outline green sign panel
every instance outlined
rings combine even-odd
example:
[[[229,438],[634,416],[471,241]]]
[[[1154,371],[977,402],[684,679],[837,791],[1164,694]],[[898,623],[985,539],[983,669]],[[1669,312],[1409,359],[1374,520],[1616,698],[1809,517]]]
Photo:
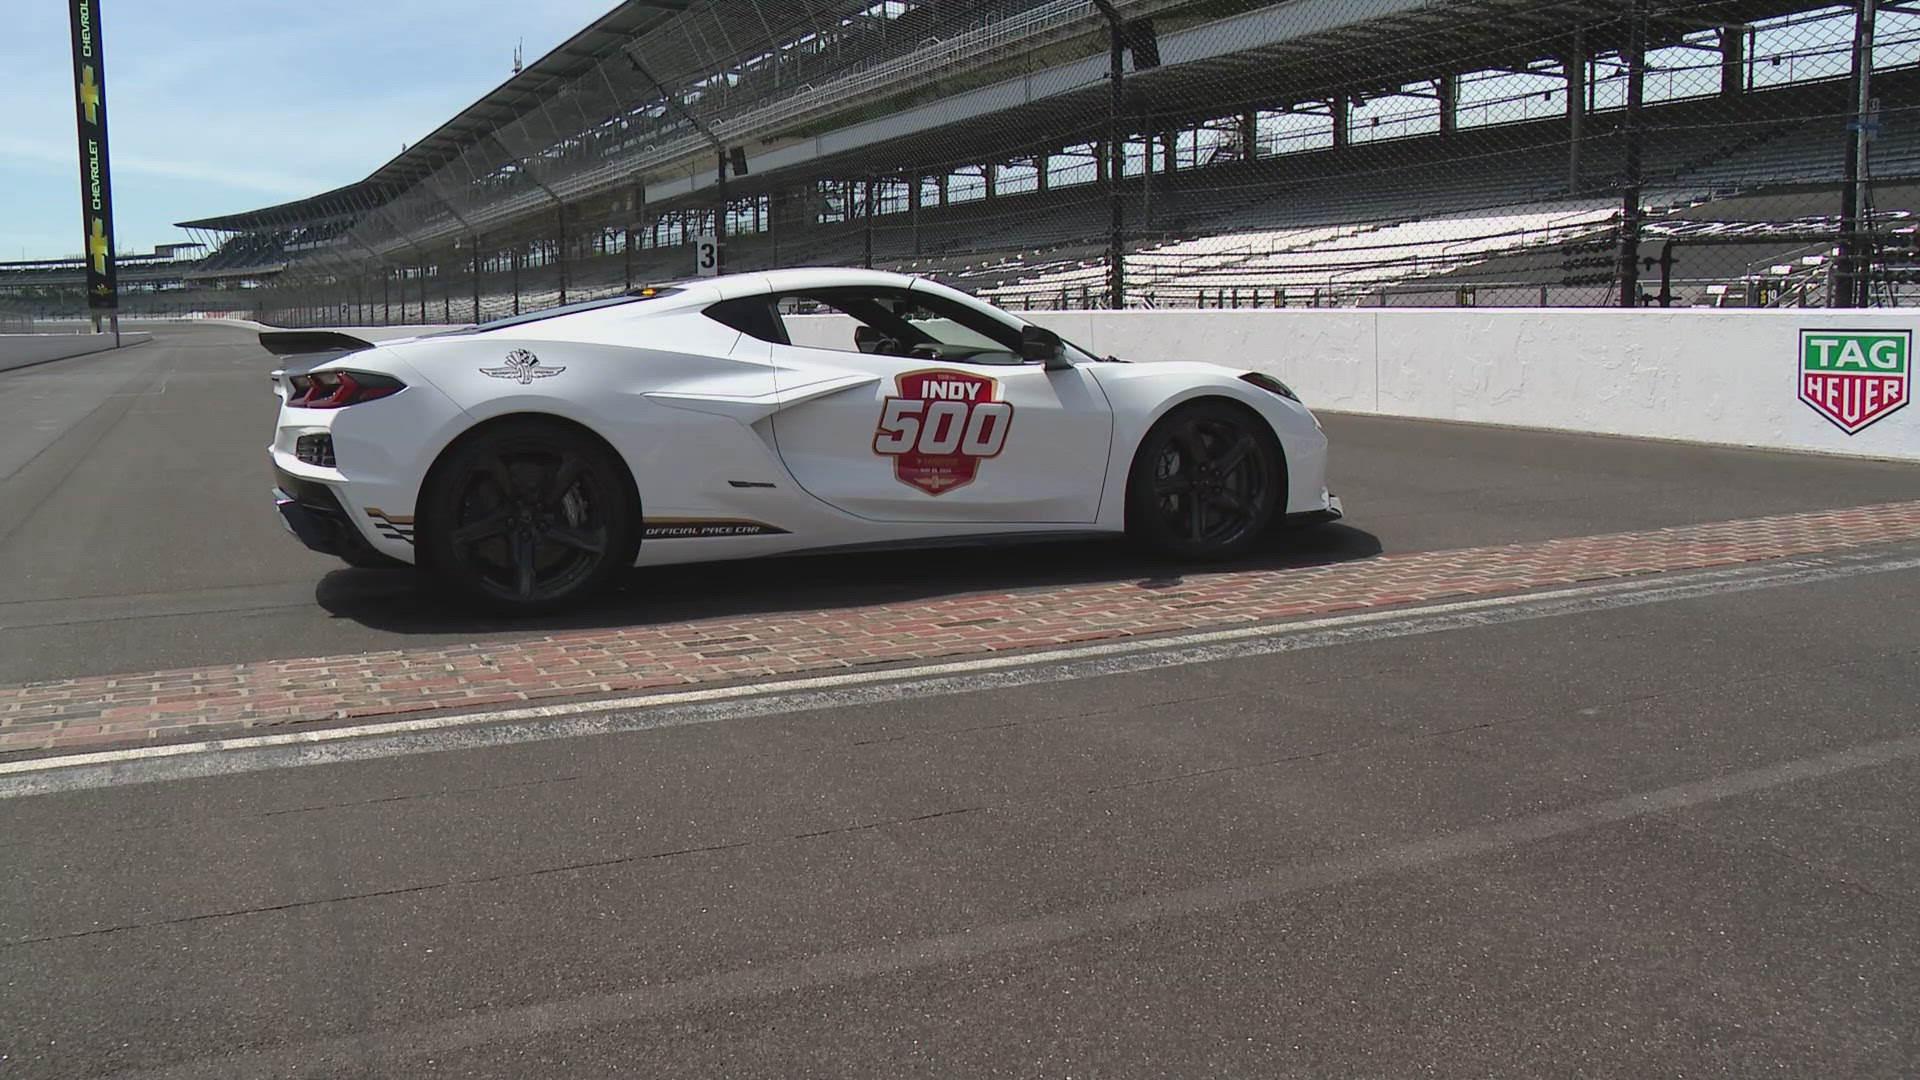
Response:
[[[1799,399],[1851,436],[1908,404],[1910,386],[1911,330],[1886,331],[1842,330],[1801,330],[1800,335]]]

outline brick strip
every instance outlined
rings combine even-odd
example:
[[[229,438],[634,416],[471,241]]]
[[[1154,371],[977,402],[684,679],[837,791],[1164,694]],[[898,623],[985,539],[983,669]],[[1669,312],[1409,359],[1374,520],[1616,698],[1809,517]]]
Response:
[[[1515,591],[1613,577],[1707,567],[1920,539],[1920,502],[1904,502],[1639,532],[1408,555],[1308,568],[1191,574],[1175,582],[1119,582],[819,611],[714,619],[669,625],[571,632],[534,639],[59,680],[0,689],[0,754],[181,740],[289,723],[371,717],[797,673],[1242,624],[1346,610]]]

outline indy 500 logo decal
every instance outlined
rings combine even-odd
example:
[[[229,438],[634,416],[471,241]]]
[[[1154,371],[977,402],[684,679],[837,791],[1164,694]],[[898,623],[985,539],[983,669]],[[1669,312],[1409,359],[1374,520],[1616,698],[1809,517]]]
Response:
[[[875,453],[893,458],[896,479],[936,496],[968,484],[976,478],[980,460],[998,455],[1005,445],[1015,410],[1010,403],[996,400],[997,380],[963,372],[927,370],[902,374],[896,377],[897,395],[886,398],[873,443]]]
[[[1850,436],[1906,405],[1910,396],[1911,331],[1801,330],[1800,339],[1799,398]]]

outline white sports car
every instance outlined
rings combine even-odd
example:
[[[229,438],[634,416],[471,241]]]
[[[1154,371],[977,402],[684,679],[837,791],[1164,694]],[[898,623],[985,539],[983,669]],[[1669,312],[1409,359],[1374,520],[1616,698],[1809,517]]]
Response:
[[[1341,506],[1325,487],[1326,440],[1314,416],[1273,376],[1206,363],[1106,361],[978,298],[925,279],[865,270],[802,268],[687,281],[430,336],[374,344],[331,331],[266,331],[261,341],[289,361],[274,377],[281,404],[272,452],[280,514],[306,546],[364,565],[417,564],[460,591],[514,610],[550,609],[591,593],[621,568],[813,551],[1125,532],[1177,559],[1221,559],[1248,550],[1274,523],[1338,518]]]

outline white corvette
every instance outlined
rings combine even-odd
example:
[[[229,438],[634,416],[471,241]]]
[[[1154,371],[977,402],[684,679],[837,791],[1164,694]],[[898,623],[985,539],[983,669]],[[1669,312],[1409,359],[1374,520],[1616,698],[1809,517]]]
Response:
[[[1285,385],[1268,375],[1206,363],[1105,361],[976,298],[925,279],[864,270],[806,268],[689,281],[437,335],[373,344],[330,331],[266,331],[262,343],[290,360],[274,377],[281,404],[273,450],[278,508],[290,530],[308,546],[360,565],[417,564],[460,591],[514,610],[550,609],[592,592],[621,568],[822,550],[1124,532],[1175,558],[1218,559],[1248,550],[1274,523],[1338,518],[1341,507],[1325,486],[1326,441],[1316,420]]]

